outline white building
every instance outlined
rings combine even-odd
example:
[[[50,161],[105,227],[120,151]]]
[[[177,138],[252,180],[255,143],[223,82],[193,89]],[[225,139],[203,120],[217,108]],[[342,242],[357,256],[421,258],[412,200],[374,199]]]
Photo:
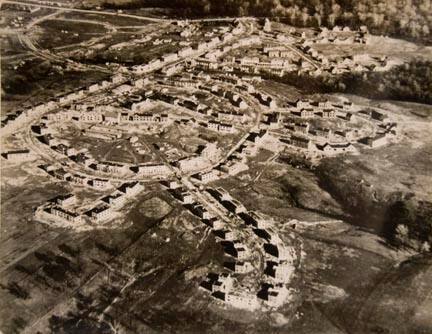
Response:
[[[172,54],[167,54],[162,56],[163,63],[164,62],[173,62],[177,60],[178,60],[178,55],[175,53],[170,53]]]
[[[66,195],[62,195],[57,197],[56,200],[57,204],[61,206],[66,206],[71,205],[75,203],[76,203],[76,196],[72,194],[68,194]]]
[[[267,304],[271,307],[275,307],[276,308],[281,306],[287,301],[290,294],[288,289],[286,287],[282,285],[283,286],[270,287],[267,292],[267,301],[266,299]]]
[[[135,168],[136,172],[141,175],[150,176],[164,176],[171,174],[172,172],[170,168],[164,164],[147,164],[145,165],[140,165]]]
[[[84,112],[86,113],[81,113],[79,117],[79,121],[83,122],[94,123],[99,123],[103,122],[104,119],[102,114],[98,112]]]
[[[95,222],[100,222],[102,221],[113,217],[113,213],[112,209],[108,206],[99,206],[101,207],[92,208],[94,209],[90,210],[90,215],[91,219]]]
[[[196,175],[195,177],[202,182],[205,183],[211,182],[216,180],[219,179],[220,175],[220,173],[216,170],[213,169],[207,172],[203,172]]]
[[[79,223],[82,221],[82,216],[77,213],[70,211],[64,209],[60,207],[55,206],[51,208],[50,208],[48,212],[49,213],[59,218],[68,222]]]
[[[209,167],[209,163],[208,160],[204,159],[204,158],[200,156],[198,157],[187,157],[177,161],[176,166],[183,172],[190,172],[196,170],[205,169],[203,168]]]

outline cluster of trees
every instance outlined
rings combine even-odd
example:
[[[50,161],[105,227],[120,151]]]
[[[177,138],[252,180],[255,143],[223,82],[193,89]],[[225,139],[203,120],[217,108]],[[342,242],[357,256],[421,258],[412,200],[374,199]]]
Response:
[[[432,104],[432,62],[428,61],[413,61],[413,62],[398,66],[387,72],[372,72],[359,75],[351,75],[343,78],[342,83],[338,82],[338,88],[346,91],[350,93],[366,96],[371,98],[392,99],[410,101],[429,104]]]
[[[118,2],[117,0],[103,0],[103,6],[113,8],[129,8],[158,7],[175,9],[178,14],[184,16],[201,16],[206,15],[229,16],[261,16],[272,17],[293,25],[308,27],[313,26],[322,26],[332,27],[336,25],[347,25],[355,28],[365,24],[373,33],[407,37],[408,38],[430,40],[430,34],[432,27],[432,18],[430,14],[432,10],[431,0],[323,0],[194,0],[131,0]]]
[[[407,246],[423,252],[427,252],[431,251],[432,237],[432,218],[431,214],[432,210],[432,203],[420,202],[416,203],[408,200],[394,202],[388,209],[388,228],[390,240],[397,246]]]
[[[389,71],[383,72],[366,72],[358,74],[352,74],[336,76],[326,73],[319,77],[312,77],[307,74],[303,74],[299,75],[290,73],[281,78],[277,76],[267,75],[266,78],[285,83],[297,87],[307,94],[342,92],[358,95],[374,99],[388,99],[408,101],[428,104],[432,104],[432,61],[415,60],[411,62],[395,67]]]

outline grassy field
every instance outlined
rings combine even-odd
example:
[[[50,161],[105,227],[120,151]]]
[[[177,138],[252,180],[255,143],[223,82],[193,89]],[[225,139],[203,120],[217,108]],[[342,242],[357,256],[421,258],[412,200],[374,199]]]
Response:
[[[57,47],[84,42],[91,38],[101,36],[107,33],[107,30],[103,24],[97,23],[78,21],[77,22],[59,19],[54,19],[50,20],[46,20],[38,24],[43,30],[39,35],[36,41],[39,46],[44,49],[51,49]]]

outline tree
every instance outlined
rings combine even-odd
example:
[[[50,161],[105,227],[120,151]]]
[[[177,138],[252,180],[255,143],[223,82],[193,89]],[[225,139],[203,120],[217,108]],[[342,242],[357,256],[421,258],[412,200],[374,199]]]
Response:
[[[407,226],[401,224],[397,226],[395,233],[395,239],[398,243],[400,245],[405,245],[409,243],[409,230]]]

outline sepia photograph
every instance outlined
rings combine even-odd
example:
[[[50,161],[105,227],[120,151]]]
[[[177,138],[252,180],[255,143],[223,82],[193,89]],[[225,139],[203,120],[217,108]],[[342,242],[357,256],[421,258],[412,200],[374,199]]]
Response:
[[[432,0],[0,0],[1,117],[0,140],[0,334],[432,334]]]

